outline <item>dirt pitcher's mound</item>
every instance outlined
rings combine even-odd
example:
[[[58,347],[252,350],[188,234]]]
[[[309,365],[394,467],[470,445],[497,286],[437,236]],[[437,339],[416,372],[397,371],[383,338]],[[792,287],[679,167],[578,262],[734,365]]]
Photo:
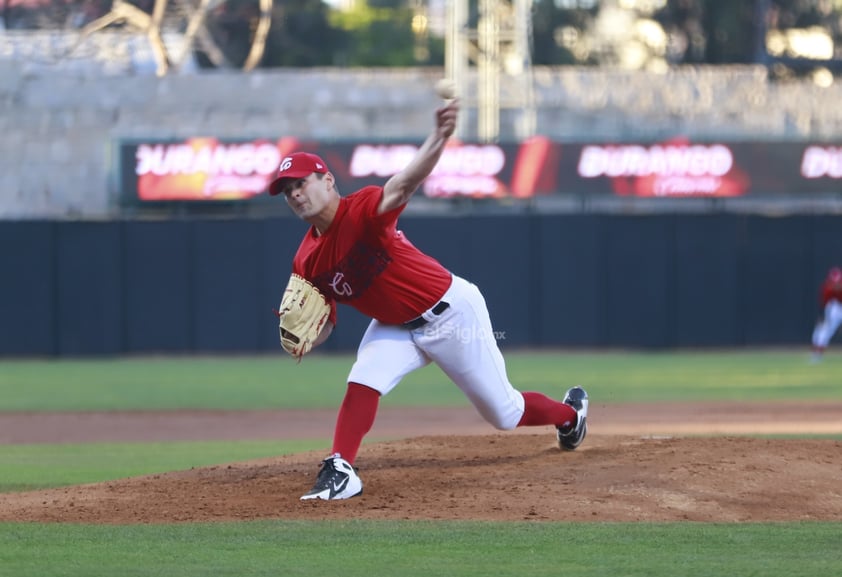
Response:
[[[344,502],[301,502],[298,497],[312,486],[322,456],[314,453],[253,461],[60,489],[0,495],[0,521],[48,521],[102,523],[144,523],[260,519],[447,519],[587,521],[666,521],[681,520],[726,522],[842,519],[842,493],[839,482],[842,465],[842,442],[827,440],[774,440],[745,437],[655,437],[591,435],[577,452],[561,452],[554,446],[552,434],[498,434],[473,436],[430,436],[364,446],[356,463],[365,484],[364,495]]]

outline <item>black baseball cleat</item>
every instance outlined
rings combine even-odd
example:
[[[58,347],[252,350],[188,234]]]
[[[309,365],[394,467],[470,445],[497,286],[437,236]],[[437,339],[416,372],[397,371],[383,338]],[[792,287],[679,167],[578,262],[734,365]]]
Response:
[[[353,466],[336,454],[324,460],[316,481],[312,489],[299,499],[304,500],[318,499],[325,500],[336,500],[347,499],[362,494],[363,490],[363,485]]]
[[[574,450],[582,443],[587,433],[587,417],[589,400],[586,391],[579,386],[569,389],[566,393],[562,402],[570,406],[577,411],[577,419],[576,424],[566,428],[557,427],[557,438],[560,449],[565,450]]]

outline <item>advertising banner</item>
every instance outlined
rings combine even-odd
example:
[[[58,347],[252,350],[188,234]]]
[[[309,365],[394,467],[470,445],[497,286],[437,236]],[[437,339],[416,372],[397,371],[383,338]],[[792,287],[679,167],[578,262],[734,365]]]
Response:
[[[559,169],[562,193],[599,194],[646,197],[730,197],[751,194],[772,194],[793,195],[842,191],[842,147],[823,144],[768,142],[691,142],[683,138],[660,143],[567,144],[562,146],[562,163]]]
[[[263,194],[269,180],[277,170],[283,155],[293,150],[297,143],[294,139],[271,140],[226,141],[208,137],[199,137],[176,141],[146,141],[120,144],[120,162],[121,186],[127,200],[138,200],[142,202],[185,201],[244,200]]]
[[[235,141],[203,137],[174,141],[137,141],[119,143],[121,185],[126,200],[144,202],[246,200],[265,195],[268,185],[285,155],[297,150],[312,152],[323,157],[344,195],[369,184],[382,184],[408,164],[419,148],[421,142],[385,143],[381,142],[317,143],[288,138],[277,140],[260,139]],[[473,198],[523,197],[556,193],[558,160],[553,154],[557,147],[547,139],[538,137],[516,145],[485,144],[451,141],[434,171],[423,185],[423,194],[432,198],[468,197]]]
[[[656,197],[729,197],[753,194],[793,194],[842,192],[842,144],[771,142],[702,142],[678,139],[661,142],[585,143],[560,143],[538,136],[519,143],[495,144],[451,141],[431,176],[423,183],[421,193],[430,198],[526,198],[548,194]],[[382,184],[410,162],[421,142],[311,142],[295,138],[238,140],[198,137],[175,141],[125,141],[119,143],[119,174],[124,200],[129,202],[210,201],[246,201],[268,197],[266,190],[284,156],[297,150],[316,153],[325,160],[343,195],[370,184]]]

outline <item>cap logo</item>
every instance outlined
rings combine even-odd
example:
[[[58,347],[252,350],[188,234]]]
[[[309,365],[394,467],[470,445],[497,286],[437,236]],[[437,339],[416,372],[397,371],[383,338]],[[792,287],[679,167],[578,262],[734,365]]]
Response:
[[[324,167],[323,165],[319,163],[315,163],[317,169],[323,169]]]
[[[292,158],[288,157],[284,159],[283,160],[280,167],[279,172],[282,172],[288,170],[292,165]]]

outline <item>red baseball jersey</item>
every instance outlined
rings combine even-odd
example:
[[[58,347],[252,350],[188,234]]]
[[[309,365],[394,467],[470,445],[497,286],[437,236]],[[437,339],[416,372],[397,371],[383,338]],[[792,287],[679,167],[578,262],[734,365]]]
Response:
[[[822,285],[820,301],[823,307],[831,300],[842,302],[842,270],[835,268],[830,270],[830,272]]]
[[[405,205],[380,215],[376,212],[382,196],[383,187],[369,186],[340,199],[338,210],[332,223],[324,234],[318,236],[315,227],[310,228],[303,239],[293,260],[293,272],[311,281],[331,303],[331,322],[336,323],[336,303],[340,302],[353,307],[362,313],[385,324],[401,324],[415,318],[438,302],[450,286],[452,279],[451,273],[436,260],[417,249],[396,227],[397,220]]]

